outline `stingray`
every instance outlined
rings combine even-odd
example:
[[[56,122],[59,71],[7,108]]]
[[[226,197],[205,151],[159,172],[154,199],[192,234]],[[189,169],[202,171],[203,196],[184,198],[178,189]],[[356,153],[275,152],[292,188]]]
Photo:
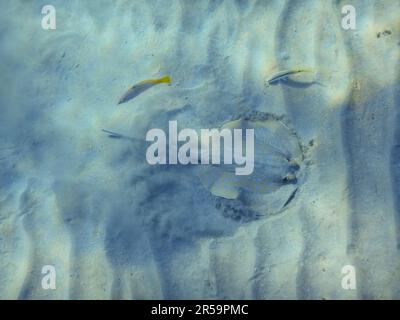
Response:
[[[199,166],[198,175],[204,187],[212,193],[215,197],[224,199],[225,203],[234,203],[241,202],[243,206],[261,215],[269,215],[288,207],[293,201],[296,196],[302,169],[303,155],[303,150],[297,136],[292,129],[280,119],[271,115],[262,117],[257,115],[244,117],[224,123],[221,128],[240,129],[253,128],[255,135],[254,150],[255,154],[254,161],[254,170],[252,174],[247,176],[236,176],[233,165],[223,165]],[[233,205],[227,205],[230,209]]]

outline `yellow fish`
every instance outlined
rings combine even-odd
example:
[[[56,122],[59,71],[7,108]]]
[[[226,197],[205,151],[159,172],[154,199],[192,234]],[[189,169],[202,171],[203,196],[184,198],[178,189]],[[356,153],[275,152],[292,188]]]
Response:
[[[169,76],[165,76],[159,79],[155,79],[145,80],[138,83],[131,87],[120,99],[118,103],[119,104],[125,103],[126,102],[132,99],[140,94],[153,86],[158,84],[163,83],[171,84],[171,79]]]

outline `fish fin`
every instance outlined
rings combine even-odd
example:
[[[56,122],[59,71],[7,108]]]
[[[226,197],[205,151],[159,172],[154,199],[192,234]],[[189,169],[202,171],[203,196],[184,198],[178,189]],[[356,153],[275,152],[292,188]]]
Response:
[[[338,70],[323,70],[319,69],[315,71],[315,73],[318,77],[322,78],[320,77],[330,77],[339,72]]]
[[[316,83],[322,86],[326,87],[326,83],[329,82],[329,81],[333,74],[334,73],[339,72],[335,70],[324,71],[320,71],[320,70],[315,72],[315,83]]]
[[[321,74],[320,72],[316,72],[315,74],[315,78],[314,83],[321,86],[326,87],[328,87],[323,83],[322,79]]]
[[[156,82],[160,83],[164,83],[171,84],[171,80],[170,76],[165,76],[161,78]]]

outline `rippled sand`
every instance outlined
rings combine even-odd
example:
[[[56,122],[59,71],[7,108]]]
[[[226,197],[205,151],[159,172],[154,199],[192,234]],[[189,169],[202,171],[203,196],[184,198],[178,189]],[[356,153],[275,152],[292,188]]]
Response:
[[[400,298],[400,161],[399,96],[400,6],[396,0],[352,1],[357,11],[357,30],[341,29],[341,9],[348,1],[165,1],[51,1],[57,11],[57,30],[47,32],[41,28],[41,9],[45,1],[0,2],[0,298],[5,299],[216,299],[329,299]],[[168,128],[168,120],[177,120],[180,128],[215,128],[254,111],[282,119],[294,132],[305,152],[296,193],[288,206],[281,188],[266,198],[252,196],[228,200],[217,196],[203,183],[197,166],[149,166],[145,160],[146,132],[152,128]],[[157,86],[125,104],[117,106],[118,98],[134,83],[166,74],[173,78],[172,86]],[[280,70],[301,67],[313,68],[319,72],[321,84],[304,77],[266,88],[264,82]],[[57,290],[43,290],[41,286],[43,265],[53,265],[57,273]],[[357,275],[357,290],[343,290],[341,268],[353,264]],[[256,205],[263,208],[263,202],[282,209],[259,216],[248,211]],[[119,132],[131,139],[110,139],[101,129]]]

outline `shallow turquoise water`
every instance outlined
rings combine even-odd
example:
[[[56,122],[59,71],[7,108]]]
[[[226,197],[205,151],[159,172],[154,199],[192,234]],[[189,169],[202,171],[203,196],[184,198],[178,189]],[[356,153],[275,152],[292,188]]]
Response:
[[[48,1],[28,1],[0,2],[0,220],[0,298],[5,299],[318,299],[398,299],[400,295],[399,242],[399,134],[398,130],[399,82],[399,5],[397,1],[219,1],[87,1],[52,1],[56,14],[56,30],[43,30],[41,9]],[[230,167],[198,165],[149,165],[146,160],[146,133],[155,127],[168,131],[168,121],[177,121],[179,128],[256,128],[255,171],[248,179],[234,176]],[[124,104],[117,105],[119,99],[131,86],[143,80],[160,78],[165,75],[172,76],[172,85],[156,85]],[[352,4],[356,11],[356,30],[345,30],[342,26],[342,6]],[[265,86],[265,82],[281,71],[303,68],[314,70],[300,73],[274,85]],[[43,266],[54,266],[56,290],[43,288]],[[342,286],[346,265],[354,266],[357,286],[351,289]],[[110,137],[103,129],[120,134]]]

